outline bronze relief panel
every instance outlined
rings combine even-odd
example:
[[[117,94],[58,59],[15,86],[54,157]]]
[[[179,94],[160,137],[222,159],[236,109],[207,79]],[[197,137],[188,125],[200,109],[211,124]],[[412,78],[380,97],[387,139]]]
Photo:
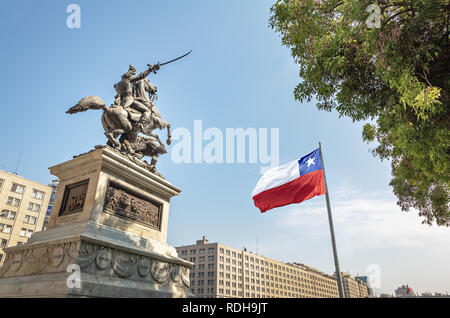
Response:
[[[87,179],[82,181],[68,185],[66,185],[63,198],[62,204],[59,212],[59,216],[63,216],[81,212],[83,210],[88,188],[89,179]]]
[[[162,204],[154,201],[130,189],[128,189],[114,182],[110,182],[107,189],[105,199],[104,211],[119,217],[137,222],[154,229],[160,230],[162,210]]]

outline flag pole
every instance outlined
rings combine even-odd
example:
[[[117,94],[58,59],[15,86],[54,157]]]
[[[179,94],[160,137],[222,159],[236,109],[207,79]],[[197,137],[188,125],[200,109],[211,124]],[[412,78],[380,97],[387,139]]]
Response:
[[[334,258],[335,267],[338,287],[339,297],[344,299],[344,296],[341,275],[336,246],[335,236],[331,210],[330,204],[329,193],[327,185],[327,181],[325,171],[324,161],[322,152],[321,143],[319,142],[320,155],[324,179],[326,194],[325,192],[326,197],[326,201],[328,214],[329,224],[331,234],[331,238]]]

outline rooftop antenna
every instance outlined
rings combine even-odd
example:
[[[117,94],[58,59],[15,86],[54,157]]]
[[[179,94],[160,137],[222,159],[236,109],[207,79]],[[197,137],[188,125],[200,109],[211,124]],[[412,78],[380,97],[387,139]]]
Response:
[[[21,153],[18,160],[15,170],[13,174],[17,175],[18,168],[21,160],[22,154],[23,153]]]
[[[256,254],[259,254],[258,245],[258,238],[256,235]]]

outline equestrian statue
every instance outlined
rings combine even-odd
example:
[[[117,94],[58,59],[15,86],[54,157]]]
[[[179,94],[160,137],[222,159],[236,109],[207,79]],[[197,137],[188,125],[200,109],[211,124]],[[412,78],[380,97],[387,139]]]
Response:
[[[162,177],[156,170],[156,163],[159,155],[167,153],[166,147],[154,130],[159,129],[167,129],[167,146],[171,143],[170,123],[162,119],[161,114],[154,104],[157,99],[157,88],[146,77],[152,73],[156,74],[160,67],[182,58],[191,53],[191,51],[181,56],[165,63],[152,65],[147,64],[148,68],[143,72],[136,74],[136,68],[130,65],[128,71],[121,76],[121,80],[114,85],[116,92],[113,104],[109,108],[100,97],[93,95],[82,98],[77,104],[69,109],[66,113],[72,114],[89,110],[103,110],[101,121],[108,141],[107,145],[126,156],[135,163]],[[141,159],[145,156],[151,157],[151,163]]]

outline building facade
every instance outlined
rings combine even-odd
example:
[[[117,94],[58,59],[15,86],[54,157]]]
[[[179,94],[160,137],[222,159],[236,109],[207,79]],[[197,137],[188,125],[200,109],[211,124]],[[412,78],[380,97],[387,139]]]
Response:
[[[49,202],[46,213],[42,230],[46,230],[50,217],[51,212],[52,212],[54,200],[55,199],[56,191],[58,187],[59,183],[59,179],[55,179],[48,185],[51,187],[52,191],[50,197]]]
[[[4,255],[3,248],[13,246],[24,244],[34,232],[38,232],[42,230],[45,217],[52,189],[50,187],[4,171],[0,171],[0,267],[4,261]]]
[[[410,297],[414,296],[414,292],[413,292],[412,288],[411,288],[407,285],[402,285],[402,286],[397,288],[395,291],[396,298],[397,297]]]
[[[374,293],[372,288],[369,285],[369,281],[368,276],[356,276],[355,278],[360,281],[364,282],[367,288],[367,297],[374,297]]]
[[[357,279],[351,275],[347,273],[341,273],[343,289],[344,291],[345,298],[367,298],[368,296],[368,292],[367,285],[363,280],[359,279]]]
[[[204,237],[193,245],[176,247],[179,257],[195,264],[190,272],[190,284],[192,292],[199,297],[243,298],[338,298],[337,282],[335,277],[324,273],[314,268],[301,264],[292,263],[288,264],[249,252],[245,249],[241,250],[230,247],[220,243],[209,243],[207,239]]]
[[[357,279],[355,280],[358,282],[359,294],[359,298],[367,298],[369,295],[367,285],[364,281]]]

